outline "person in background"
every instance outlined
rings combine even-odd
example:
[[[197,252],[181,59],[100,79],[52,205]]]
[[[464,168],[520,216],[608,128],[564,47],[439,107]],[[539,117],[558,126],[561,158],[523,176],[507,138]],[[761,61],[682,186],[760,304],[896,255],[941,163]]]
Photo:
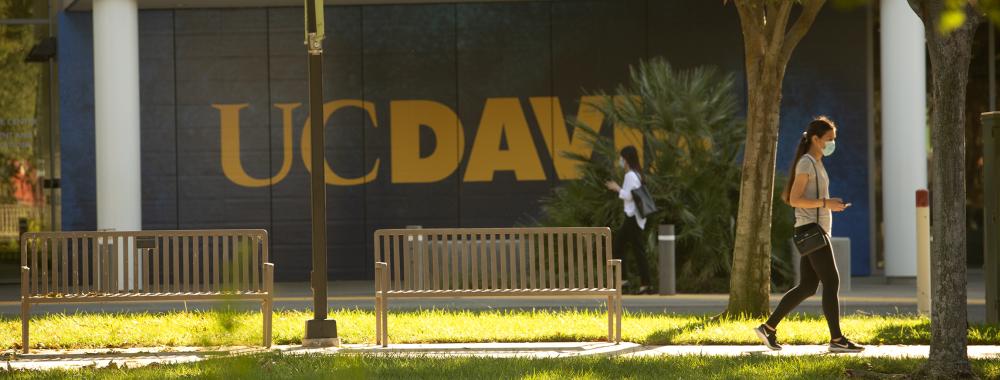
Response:
[[[624,222],[617,230],[613,238],[614,242],[613,253],[616,257],[623,260],[623,266],[630,260],[635,260],[640,273],[641,282],[637,292],[643,294],[652,293],[651,280],[648,264],[644,253],[646,248],[644,231],[647,220],[637,213],[636,205],[631,192],[641,186],[643,177],[637,150],[632,146],[625,146],[620,152],[618,163],[619,167],[625,171],[624,179],[621,185],[613,181],[606,182],[607,188],[616,193],[623,202]]]

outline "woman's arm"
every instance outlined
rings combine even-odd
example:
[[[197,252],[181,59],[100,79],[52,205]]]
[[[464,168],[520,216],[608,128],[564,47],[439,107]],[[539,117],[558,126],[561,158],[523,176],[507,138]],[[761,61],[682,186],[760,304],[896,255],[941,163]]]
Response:
[[[623,183],[619,192],[619,198],[625,200],[632,200],[632,196],[631,191],[639,187],[640,187],[640,182],[637,174],[633,172],[628,172],[625,176]]]
[[[809,209],[814,208],[823,208],[830,209],[837,212],[843,211],[846,207],[840,198],[818,199],[808,199],[803,197],[804,195],[807,183],[811,180],[809,173],[798,173],[793,182],[792,188],[789,194],[789,203],[792,207]]]
[[[799,173],[796,176],[789,194],[789,203],[792,207],[799,208],[816,208],[825,207],[825,201],[820,199],[807,199],[803,197],[807,184],[810,180],[810,175],[806,173]]]

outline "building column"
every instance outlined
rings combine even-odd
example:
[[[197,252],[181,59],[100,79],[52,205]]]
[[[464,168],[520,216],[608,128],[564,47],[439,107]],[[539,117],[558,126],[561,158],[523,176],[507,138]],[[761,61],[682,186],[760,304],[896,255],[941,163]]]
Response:
[[[925,43],[923,24],[905,0],[881,0],[881,51],[882,183],[885,271],[886,277],[916,277],[917,248],[916,229],[915,191],[927,186],[926,84]]]
[[[113,229],[119,231],[141,230],[142,226],[141,209],[140,107],[139,90],[138,19],[137,0],[93,0],[94,85],[95,115],[97,225],[98,229]]]

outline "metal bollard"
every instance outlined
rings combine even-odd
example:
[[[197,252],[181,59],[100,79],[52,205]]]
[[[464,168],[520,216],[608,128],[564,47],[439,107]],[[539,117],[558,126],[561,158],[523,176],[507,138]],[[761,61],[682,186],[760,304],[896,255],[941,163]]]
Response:
[[[661,225],[658,229],[658,262],[659,284],[658,291],[660,295],[671,295],[676,294],[676,283],[675,252],[676,238],[674,230],[674,225]]]
[[[28,218],[23,217],[18,219],[18,238],[20,239],[24,233],[28,232],[29,226]]]
[[[921,189],[916,191],[917,265],[917,301],[919,314],[929,316],[931,311],[930,250],[930,221],[929,198],[929,191],[925,189]]]

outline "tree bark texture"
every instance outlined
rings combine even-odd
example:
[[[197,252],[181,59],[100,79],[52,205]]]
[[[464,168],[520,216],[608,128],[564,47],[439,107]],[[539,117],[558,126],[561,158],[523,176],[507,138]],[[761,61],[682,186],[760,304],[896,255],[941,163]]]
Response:
[[[927,46],[932,70],[931,139],[933,150],[931,166],[932,186],[932,291],[931,340],[929,359],[921,374],[933,378],[951,378],[974,377],[967,355],[967,298],[966,219],[965,122],[966,94],[973,38],[981,17],[971,6],[966,7],[966,21],[961,27],[947,34],[939,33],[938,22],[944,6],[941,0],[910,0],[911,6],[924,22]],[[912,133],[923,133],[916,129]]]
[[[771,254],[771,222],[782,85],[786,67],[792,52],[808,31],[826,0],[806,0],[802,2],[802,11],[792,26],[787,27],[791,10],[797,2],[792,0],[761,1],[757,0],[734,0],[739,12],[745,51],[745,62],[748,93],[746,142],[743,164],[733,258],[729,303],[725,314],[732,316],[763,316],[769,313]]]

